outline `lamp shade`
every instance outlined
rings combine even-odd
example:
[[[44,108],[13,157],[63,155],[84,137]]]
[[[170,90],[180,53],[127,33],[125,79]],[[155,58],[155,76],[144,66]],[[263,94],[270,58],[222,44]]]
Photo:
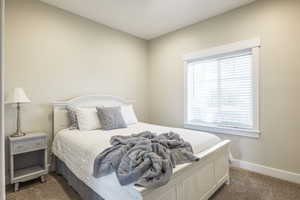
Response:
[[[14,88],[13,90],[8,96],[6,100],[6,103],[10,104],[15,103],[29,103],[31,102],[26,95],[23,89],[21,88]]]

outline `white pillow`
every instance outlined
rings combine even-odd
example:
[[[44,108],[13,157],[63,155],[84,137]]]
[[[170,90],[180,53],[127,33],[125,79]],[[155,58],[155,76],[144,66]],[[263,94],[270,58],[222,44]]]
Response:
[[[78,122],[78,126],[80,131],[87,131],[99,129],[101,128],[100,120],[99,120],[96,108],[76,108],[76,114]]]
[[[133,106],[131,105],[123,105],[125,106],[121,106],[121,113],[126,124],[129,125],[134,124],[138,122],[137,118],[133,109]]]

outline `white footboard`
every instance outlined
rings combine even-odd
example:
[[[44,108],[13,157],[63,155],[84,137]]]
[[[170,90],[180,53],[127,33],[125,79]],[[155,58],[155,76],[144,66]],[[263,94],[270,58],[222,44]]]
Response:
[[[181,165],[175,169],[174,175],[171,180],[168,184],[162,187],[155,189],[151,190],[143,189],[139,189],[142,193],[144,200],[206,200],[221,186],[225,183],[229,183],[229,145],[230,141],[226,140],[197,155],[200,157],[200,161],[191,164],[187,164]]]

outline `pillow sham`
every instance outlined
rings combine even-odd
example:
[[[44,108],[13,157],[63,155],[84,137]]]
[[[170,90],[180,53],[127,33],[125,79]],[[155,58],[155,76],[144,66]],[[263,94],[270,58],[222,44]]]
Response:
[[[121,111],[121,107],[97,107],[97,112],[103,129],[106,130],[110,130],[122,128],[126,128],[127,126],[123,118]]]
[[[69,129],[71,130],[78,129],[78,122],[76,114],[76,111],[74,107],[68,106],[66,109],[68,113],[69,123],[70,124]]]
[[[132,105],[123,105],[125,106],[121,106],[121,112],[124,120],[127,125],[136,124],[138,121]]]
[[[87,131],[99,129],[101,128],[101,124],[99,118],[98,119],[97,109],[95,108],[76,108],[76,114],[78,122],[78,126],[80,131]]]

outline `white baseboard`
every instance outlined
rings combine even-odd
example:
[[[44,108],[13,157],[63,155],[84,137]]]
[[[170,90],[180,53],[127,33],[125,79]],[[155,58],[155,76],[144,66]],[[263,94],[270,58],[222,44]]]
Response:
[[[235,159],[234,159],[231,154],[230,157],[231,166],[234,167],[239,168],[254,172],[268,176],[269,176],[283,180],[295,183],[300,184],[300,174],[287,171],[269,167],[253,163],[246,161]],[[9,178],[10,177],[6,176],[6,184],[9,184]],[[48,168],[49,169],[51,169],[51,165],[49,163]]]
[[[300,184],[300,174],[287,171],[269,167],[240,160],[236,159],[231,159],[231,166],[247,170],[251,171],[268,176],[269,176],[283,180],[295,183]]]

